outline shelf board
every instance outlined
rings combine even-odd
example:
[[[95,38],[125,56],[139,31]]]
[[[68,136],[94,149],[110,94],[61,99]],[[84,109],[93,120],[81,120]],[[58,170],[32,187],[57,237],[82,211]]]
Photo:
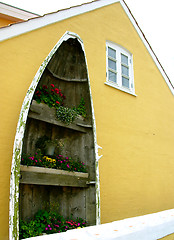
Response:
[[[46,122],[59,126],[67,128],[84,133],[86,133],[88,128],[92,128],[92,125],[86,124],[84,121],[76,119],[74,123],[69,124],[69,125],[62,122],[57,119],[56,116],[55,109],[51,108],[45,104],[42,103],[38,104],[34,99],[30,107],[30,111],[28,117],[31,118]]]
[[[88,187],[88,173],[74,172],[70,172],[62,170],[47,168],[31,166],[27,166],[21,165],[20,178],[20,183],[27,184],[45,185],[60,186],[80,187]]]
[[[77,79],[73,78],[69,79],[70,78],[65,78],[56,74],[51,71],[52,70],[47,67],[47,69],[49,72],[53,77],[58,79],[61,80],[69,82],[87,82],[87,78],[82,79],[78,78]]]

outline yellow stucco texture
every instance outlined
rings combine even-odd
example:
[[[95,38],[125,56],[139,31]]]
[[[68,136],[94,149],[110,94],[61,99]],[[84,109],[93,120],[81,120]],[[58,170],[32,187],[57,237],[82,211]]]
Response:
[[[172,235],[169,235],[163,238],[161,238],[159,239],[166,240],[174,240],[174,234],[170,234]]]
[[[92,93],[97,130],[97,142],[103,149],[99,151],[103,156],[100,160],[101,222],[103,223],[130,217],[169,209],[174,207],[174,173],[173,149],[174,129],[173,125],[174,119],[174,97],[139,37],[120,4],[116,3],[112,5],[56,23],[5,41],[0,44],[1,60],[0,70],[1,74],[0,102],[1,114],[0,149],[1,156],[0,181],[1,194],[0,199],[0,225],[4,227],[0,229],[0,238],[8,239],[8,218],[9,184],[12,152],[16,128],[22,103],[28,89],[38,69],[43,61],[57,42],[66,31],[76,32],[83,40],[86,54]],[[111,87],[104,84],[106,80],[106,40],[110,40],[124,47],[133,54],[134,76],[136,97]]]

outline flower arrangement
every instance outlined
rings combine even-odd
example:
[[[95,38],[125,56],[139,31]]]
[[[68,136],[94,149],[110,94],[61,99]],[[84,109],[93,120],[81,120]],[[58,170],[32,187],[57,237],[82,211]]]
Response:
[[[49,88],[45,85],[42,86],[37,88],[35,93],[34,96],[34,101],[35,99],[37,103],[41,103],[42,102],[46,104],[50,107],[52,108],[53,107],[57,108],[63,104],[64,99],[66,99],[66,98],[62,92],[61,89],[56,88],[54,84],[51,84]]]
[[[38,87],[35,92],[34,97],[34,101],[35,99],[37,103],[41,103],[42,102],[46,104],[50,107],[52,108],[52,107],[56,108],[56,116],[58,119],[59,120],[67,124],[69,124],[73,122],[76,119],[77,115],[80,115],[84,117],[85,118],[87,114],[86,112],[85,103],[84,99],[82,97],[78,107],[71,108],[67,107],[64,106],[64,102],[63,102],[66,98],[64,94],[62,93],[61,89],[56,88],[54,84],[50,84],[50,86],[49,87],[45,85]]]
[[[77,115],[77,112],[73,109],[67,107],[61,106],[59,106],[56,111],[56,117],[61,121],[67,124],[68,124],[72,123],[75,119]]]
[[[61,139],[51,139],[47,136],[45,135],[39,138],[38,139],[35,145],[36,149],[40,152],[40,150],[43,154],[50,155],[54,155],[54,152],[56,148],[59,152],[64,146],[64,141]]]
[[[55,212],[48,211],[44,210],[39,210],[34,217],[34,219],[28,222],[26,221],[20,221],[20,226],[19,235],[20,239],[24,239],[27,238],[41,235],[46,234],[65,232],[68,230],[73,229],[86,227],[87,224],[86,221],[80,218],[75,219],[75,220],[71,218],[67,219],[60,215]]]
[[[76,118],[79,114],[80,115],[85,118],[86,118],[87,112],[86,114],[85,102],[83,98],[82,97],[80,103],[76,109],[76,107],[72,108],[65,107],[63,106],[59,106],[56,111],[56,115],[59,120],[67,124],[69,124],[73,122]]]
[[[24,154],[22,157],[21,162],[22,165],[32,166],[41,167],[51,168],[69,171],[80,172],[87,172],[86,169],[85,165],[84,163],[79,161],[80,160],[73,160],[73,159],[68,157],[64,157],[61,155],[56,156],[54,157],[44,156],[40,153],[36,153],[33,155],[28,155]]]

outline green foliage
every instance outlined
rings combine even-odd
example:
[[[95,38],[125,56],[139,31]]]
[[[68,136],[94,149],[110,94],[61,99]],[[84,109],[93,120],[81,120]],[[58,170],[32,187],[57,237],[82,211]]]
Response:
[[[22,166],[23,165],[41,167],[51,168],[69,171],[82,172],[87,172],[86,169],[85,165],[84,163],[79,161],[80,160],[75,160],[71,158],[67,157],[63,157],[62,155],[54,156],[55,157],[44,156],[40,153],[34,153],[36,154],[32,155],[23,154],[21,161]]]
[[[48,234],[55,233],[66,232],[67,230],[84,227],[87,225],[86,221],[80,218],[78,218],[74,220],[71,218],[66,219],[62,216],[54,212],[43,210],[39,210],[34,217],[34,219],[28,222],[26,221],[20,221],[20,228],[19,235],[20,239],[23,239],[36,236],[43,235],[44,233]]]
[[[77,115],[77,112],[73,109],[67,107],[61,106],[59,106],[56,111],[56,115],[59,120],[67,124],[68,124],[72,123],[75,119]]]
[[[64,146],[64,143],[62,139],[56,139],[52,140],[48,137],[45,135],[39,138],[38,139],[35,145],[35,146],[37,150],[37,151],[41,151],[43,155],[44,153],[45,155],[45,151],[48,144],[54,145],[60,152],[61,148],[62,150]]]
[[[69,124],[73,122],[76,118],[79,114],[80,115],[85,118],[86,118],[87,113],[86,110],[84,98],[81,98],[80,104],[79,104],[77,108],[76,107],[72,108],[64,107],[65,106],[60,106],[57,108],[56,115],[59,120],[67,124]]]
[[[73,109],[77,112],[77,114],[82,116],[82,117],[86,118],[87,113],[86,110],[84,98],[81,98],[80,103],[77,108]]]
[[[45,85],[44,85],[41,87],[37,87],[37,88],[34,95],[34,99],[35,99],[37,103],[41,103],[42,102],[46,104],[50,107],[52,108],[53,107],[57,108],[64,103],[63,102],[63,101],[66,97],[62,94],[61,89],[56,88],[53,83],[49,86],[49,88]]]

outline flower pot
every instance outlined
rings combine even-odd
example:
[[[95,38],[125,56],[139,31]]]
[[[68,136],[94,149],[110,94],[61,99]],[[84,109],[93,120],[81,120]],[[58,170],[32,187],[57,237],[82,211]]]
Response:
[[[46,155],[53,156],[54,154],[55,149],[56,145],[56,144],[51,143],[47,143],[46,146],[45,151]]]

